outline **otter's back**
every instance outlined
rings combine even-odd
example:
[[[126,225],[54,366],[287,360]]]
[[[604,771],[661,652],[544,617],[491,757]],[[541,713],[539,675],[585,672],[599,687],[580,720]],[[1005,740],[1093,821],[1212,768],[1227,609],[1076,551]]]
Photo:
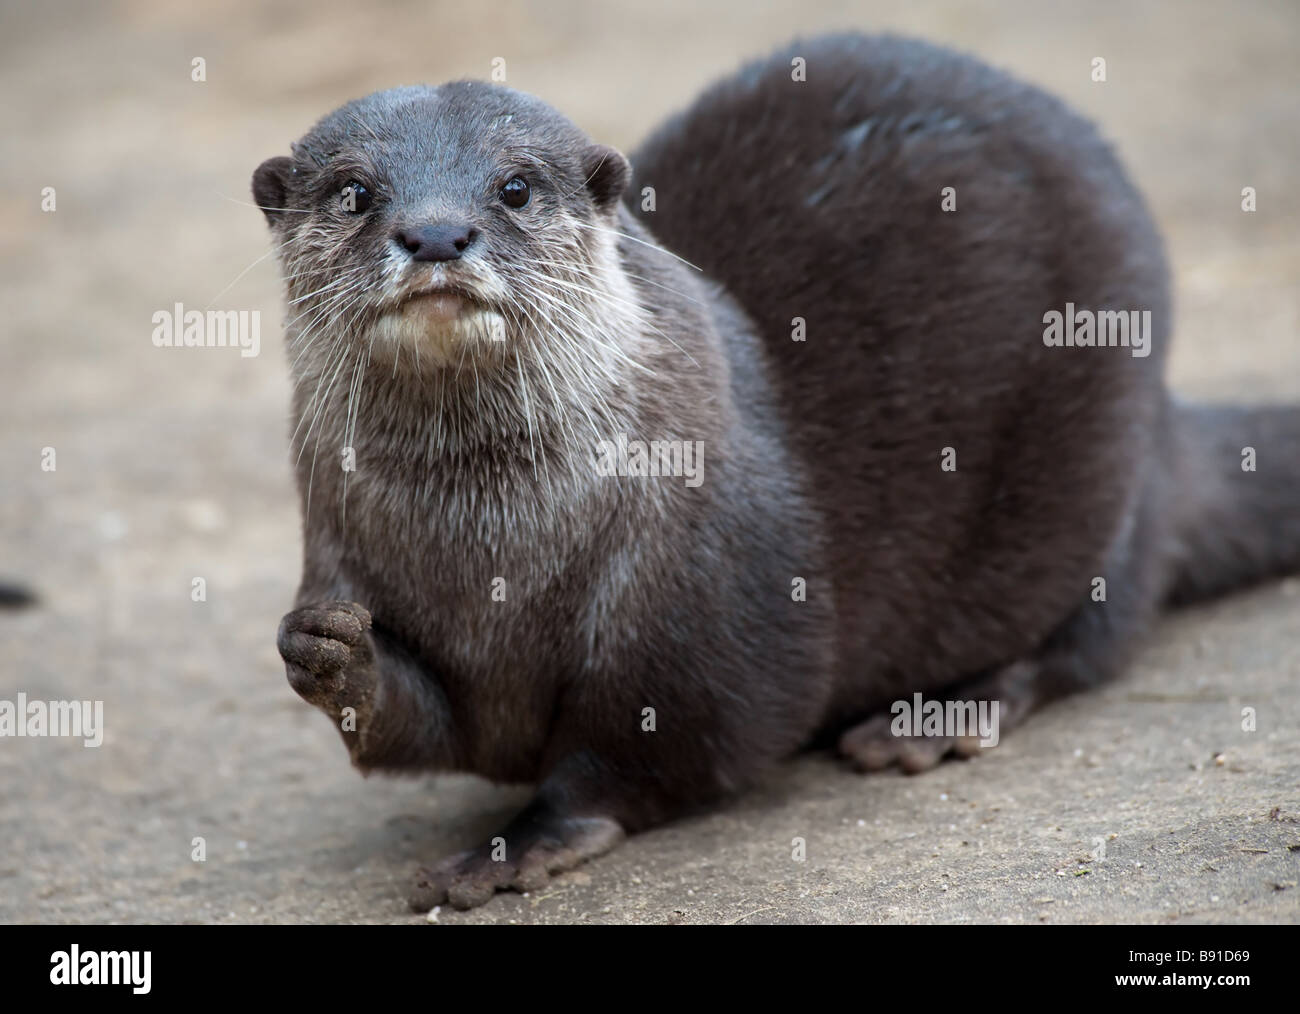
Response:
[[[1032,649],[1086,593],[1135,498],[1140,469],[1164,406],[1161,373],[1168,329],[1167,277],[1159,242],[1142,201],[1095,130],[1058,101],[968,57],[914,41],[849,35],[798,42],[708,89],[689,109],[664,124],[635,155],[628,204],[661,243],[724,285],[749,314],[763,339],[791,438],[809,465],[834,543],[842,664],[848,673],[893,671],[910,685],[1003,662]],[[1127,349],[1052,349],[1043,344],[1044,313],[1067,305],[1152,311],[1151,355],[1137,358]],[[655,189],[655,211],[641,211],[642,187]],[[955,451],[956,471],[940,468],[945,447]],[[791,75],[795,58],[805,60],[806,81]]]

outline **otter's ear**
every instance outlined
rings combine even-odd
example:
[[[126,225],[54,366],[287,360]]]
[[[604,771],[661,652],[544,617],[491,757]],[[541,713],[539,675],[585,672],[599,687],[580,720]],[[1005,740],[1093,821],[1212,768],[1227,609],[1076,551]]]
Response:
[[[271,158],[263,162],[254,172],[251,184],[252,193],[256,204],[262,208],[269,224],[274,226],[282,216],[280,209],[286,208],[288,180],[292,170],[292,162],[290,158],[281,156]]]
[[[614,205],[622,195],[630,179],[631,168],[626,158],[614,148],[603,145],[593,144],[586,148],[583,154],[583,165],[586,176],[586,185],[598,207],[603,210]]]

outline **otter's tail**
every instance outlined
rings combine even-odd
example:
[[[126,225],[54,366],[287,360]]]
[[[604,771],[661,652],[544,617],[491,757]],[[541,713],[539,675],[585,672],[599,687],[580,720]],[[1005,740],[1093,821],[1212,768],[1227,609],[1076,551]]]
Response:
[[[1169,603],[1182,604],[1208,598],[1255,582],[1300,571],[1300,406],[1273,406],[1256,408],[1185,406],[1174,410],[1174,484],[1169,504],[1174,519]]]

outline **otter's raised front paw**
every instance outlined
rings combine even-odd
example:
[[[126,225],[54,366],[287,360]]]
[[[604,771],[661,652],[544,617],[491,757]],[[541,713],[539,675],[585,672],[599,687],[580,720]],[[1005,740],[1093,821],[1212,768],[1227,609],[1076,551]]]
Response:
[[[335,704],[343,704],[348,677],[363,677],[371,660],[367,631],[371,625],[371,615],[365,608],[354,602],[334,601],[296,609],[282,619],[277,638],[278,648],[286,664],[286,674],[293,689],[308,702],[327,708]]]
[[[534,891],[546,886],[553,875],[571,870],[586,860],[607,852],[625,836],[618,821],[608,818],[553,817],[516,831],[510,828],[480,848],[451,856],[432,867],[418,870],[408,901],[413,911],[424,912],[447,901],[461,911],[484,904],[499,890]]]

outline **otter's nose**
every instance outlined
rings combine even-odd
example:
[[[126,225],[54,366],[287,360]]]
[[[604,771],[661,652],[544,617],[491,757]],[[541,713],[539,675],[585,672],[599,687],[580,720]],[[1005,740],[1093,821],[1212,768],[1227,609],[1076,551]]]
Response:
[[[447,261],[459,259],[476,238],[479,231],[467,224],[433,224],[401,228],[394,233],[394,240],[409,252],[415,261]]]

